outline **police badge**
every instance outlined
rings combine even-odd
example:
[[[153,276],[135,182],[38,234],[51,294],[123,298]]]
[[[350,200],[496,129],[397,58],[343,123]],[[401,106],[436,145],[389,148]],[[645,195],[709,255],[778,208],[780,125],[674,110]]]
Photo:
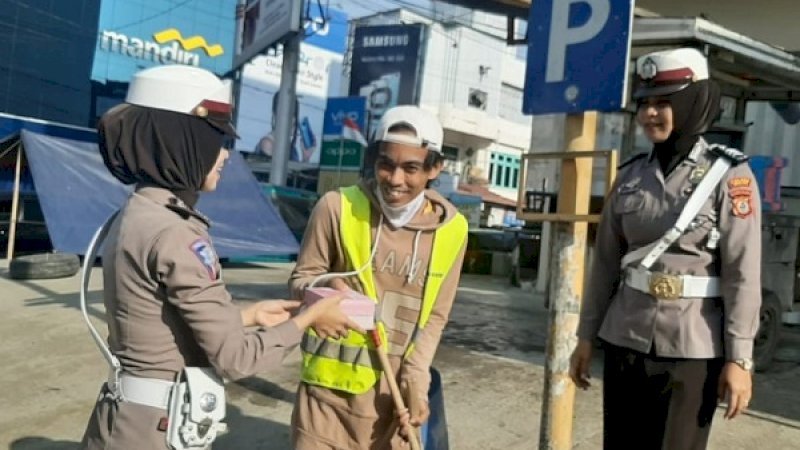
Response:
[[[733,215],[737,217],[742,218],[746,217],[752,213],[751,198],[750,196],[737,196],[732,199],[732,209]]]
[[[640,70],[640,74],[641,78],[645,80],[649,80],[655,78],[658,72],[658,68],[654,61],[650,58],[647,58],[642,64]]]
[[[708,166],[696,166],[691,170],[689,177],[689,181],[693,184],[698,184],[701,182],[708,170]]]

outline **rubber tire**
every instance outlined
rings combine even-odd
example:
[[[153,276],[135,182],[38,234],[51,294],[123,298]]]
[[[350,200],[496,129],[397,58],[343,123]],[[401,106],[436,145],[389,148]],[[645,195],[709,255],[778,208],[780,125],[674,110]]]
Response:
[[[13,279],[49,279],[70,277],[76,274],[80,268],[80,261],[78,255],[67,253],[42,253],[16,257],[11,260],[9,266],[9,276]]]
[[[754,364],[757,371],[762,371],[766,370],[770,367],[779,344],[782,325],[782,307],[777,297],[764,292],[760,312],[760,325],[756,335],[754,346]]]

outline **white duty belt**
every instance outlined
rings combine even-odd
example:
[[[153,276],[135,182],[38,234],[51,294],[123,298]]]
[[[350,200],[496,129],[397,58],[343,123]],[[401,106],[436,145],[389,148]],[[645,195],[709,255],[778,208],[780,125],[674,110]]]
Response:
[[[727,171],[731,168],[732,162],[728,157],[719,155],[688,200],[673,227],[668,230],[661,238],[649,244],[628,253],[621,259],[621,267],[625,272],[625,283],[633,288],[650,294],[657,298],[664,299],[718,297],[720,293],[718,277],[701,277],[685,275],[675,275],[650,272],[652,266],[674,242],[678,240],[698,214],[703,205],[719,184]],[[640,259],[639,264],[634,268],[628,267]]]
[[[676,275],[650,271],[642,268],[625,268],[625,284],[632,288],[651,295],[656,298],[663,300],[676,300],[682,298],[702,298],[719,297],[721,292],[719,277],[694,276],[690,275]]]

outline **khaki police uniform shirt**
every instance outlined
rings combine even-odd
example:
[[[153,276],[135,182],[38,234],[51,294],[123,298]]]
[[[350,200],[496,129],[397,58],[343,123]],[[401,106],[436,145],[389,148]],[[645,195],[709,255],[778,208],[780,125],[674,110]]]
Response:
[[[112,226],[103,249],[104,295],[109,327],[108,341],[112,351],[120,360],[124,371],[139,376],[172,380],[177,372],[188,366],[213,366],[220,375],[229,379],[238,379],[278,365],[287,346],[298,344],[302,334],[293,322],[289,321],[270,329],[244,329],[240,309],[235,305],[225,287],[219,262],[209,237],[207,219],[186,206],[169,191],[153,187],[140,188],[131,196]]]
[[[654,155],[637,158],[620,173],[606,202],[599,227],[590,281],[583,302],[578,336],[584,340],[599,337],[612,344],[645,353],[653,350],[657,356],[687,358],[710,358],[723,356],[729,360],[752,357],[753,341],[758,325],[761,300],[760,272],[761,262],[761,208],[756,181],[747,163],[736,165],[729,170],[688,229],[659,259],[649,270],[672,274],[720,277],[721,298],[685,298],[674,300],[661,300],[623,284],[624,275],[620,267],[622,256],[661,238],[675,223],[686,202],[699,181],[703,169],[707,170],[717,157],[701,139],[687,158],[676,166],[665,178]],[[721,234],[716,248],[709,248],[710,231],[715,224]]]

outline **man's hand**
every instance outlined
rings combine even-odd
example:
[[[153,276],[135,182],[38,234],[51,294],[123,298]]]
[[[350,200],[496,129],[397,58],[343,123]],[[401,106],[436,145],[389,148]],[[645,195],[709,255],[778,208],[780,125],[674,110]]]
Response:
[[[724,366],[720,375],[718,389],[718,393],[719,401],[727,401],[727,408],[724,417],[727,419],[733,419],[747,408],[752,396],[752,374],[733,362],[727,362]]]
[[[289,320],[293,311],[300,307],[301,302],[297,301],[279,300],[265,300],[248,306],[241,311],[243,324],[247,327],[252,326],[256,326],[271,327]]]
[[[404,414],[397,415],[401,426],[400,427],[400,436],[409,441],[409,436],[411,436],[415,428],[421,427],[429,418],[430,414],[430,409],[426,393],[422,395],[419,385],[412,380],[405,380],[400,383],[400,390],[407,408]]]
[[[590,370],[592,351],[592,342],[588,340],[580,339],[571,357],[569,373],[572,380],[578,387],[585,390],[591,386],[590,382],[591,378]]]

